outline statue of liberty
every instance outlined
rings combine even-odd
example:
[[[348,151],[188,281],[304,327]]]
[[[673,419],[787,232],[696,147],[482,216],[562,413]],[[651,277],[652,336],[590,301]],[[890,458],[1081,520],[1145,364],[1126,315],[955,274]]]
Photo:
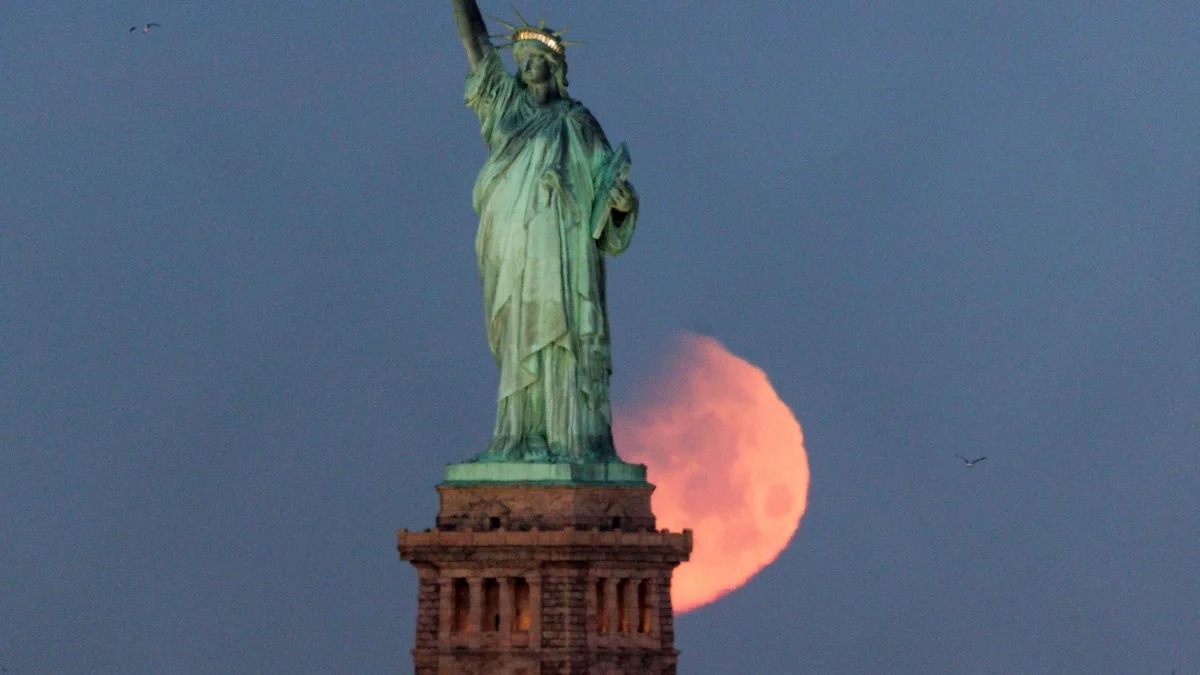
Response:
[[[585,107],[567,94],[566,43],[559,32],[519,19],[522,25],[505,24],[517,69],[515,76],[505,69],[474,0],[453,0],[458,30],[469,61],[464,102],[477,114],[488,155],[473,189],[473,205],[479,219],[475,250],[483,284],[487,339],[500,371],[494,434],[488,448],[474,458],[474,462],[521,462],[574,463],[619,462],[613,445],[608,388],[611,359],[605,292],[604,254],[617,255],[629,246],[637,217],[638,199],[627,178],[631,162],[625,145],[613,150],[596,120]]]

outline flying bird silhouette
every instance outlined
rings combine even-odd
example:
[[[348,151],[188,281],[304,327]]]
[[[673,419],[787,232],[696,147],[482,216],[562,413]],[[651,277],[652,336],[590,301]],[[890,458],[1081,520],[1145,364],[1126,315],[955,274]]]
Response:
[[[955,456],[964,462],[967,467],[972,467],[986,459],[986,456],[982,456],[976,459],[971,460],[956,454]]]
[[[129,32],[133,32],[138,30],[140,28],[141,32],[145,34],[149,32],[152,27],[161,27],[161,24],[155,23],[148,23],[140,27],[135,25],[129,29]]]

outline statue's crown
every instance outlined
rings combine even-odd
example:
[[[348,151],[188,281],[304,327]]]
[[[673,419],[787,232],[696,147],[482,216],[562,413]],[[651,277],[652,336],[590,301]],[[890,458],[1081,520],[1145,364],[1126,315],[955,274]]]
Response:
[[[509,29],[510,33],[497,35],[492,37],[509,38],[509,42],[498,46],[502,48],[510,48],[519,42],[526,41],[536,41],[545,46],[560,57],[565,57],[565,45],[576,45],[581,43],[563,40],[562,36],[571,29],[552,30],[546,27],[546,17],[542,18],[538,25],[529,24],[519,12],[514,9],[522,25],[515,25],[499,19],[494,19]]]
[[[556,34],[549,31],[532,28],[522,28],[514,31],[511,38],[513,43],[528,40],[532,40],[540,42],[561,56],[565,54],[565,49],[562,42]]]

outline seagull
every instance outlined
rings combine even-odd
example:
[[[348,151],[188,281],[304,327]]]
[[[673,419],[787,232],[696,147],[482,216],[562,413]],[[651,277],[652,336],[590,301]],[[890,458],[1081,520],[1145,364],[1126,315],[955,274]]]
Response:
[[[140,27],[141,32],[145,34],[149,32],[152,27],[161,27],[161,24],[155,23],[148,23],[143,26],[134,26],[129,29],[129,32],[133,32],[139,30]]]
[[[956,454],[955,456],[964,462],[967,467],[972,467],[986,459],[986,456],[982,456],[976,459],[971,460]]]

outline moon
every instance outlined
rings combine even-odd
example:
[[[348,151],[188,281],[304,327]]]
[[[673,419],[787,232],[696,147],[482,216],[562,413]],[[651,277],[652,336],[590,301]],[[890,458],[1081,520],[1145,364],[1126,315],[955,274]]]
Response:
[[[694,545],[690,560],[676,569],[672,585],[672,602],[678,614],[702,607],[739,588],[780,554],[797,531],[806,506],[809,472],[801,427],[788,407],[781,401],[763,370],[730,353],[714,338],[692,334],[682,335],[665,371],[644,384],[642,400],[634,405],[614,407],[614,433],[618,450],[626,461],[647,464],[648,480],[656,486],[652,503],[659,527],[677,531],[692,528]]]

